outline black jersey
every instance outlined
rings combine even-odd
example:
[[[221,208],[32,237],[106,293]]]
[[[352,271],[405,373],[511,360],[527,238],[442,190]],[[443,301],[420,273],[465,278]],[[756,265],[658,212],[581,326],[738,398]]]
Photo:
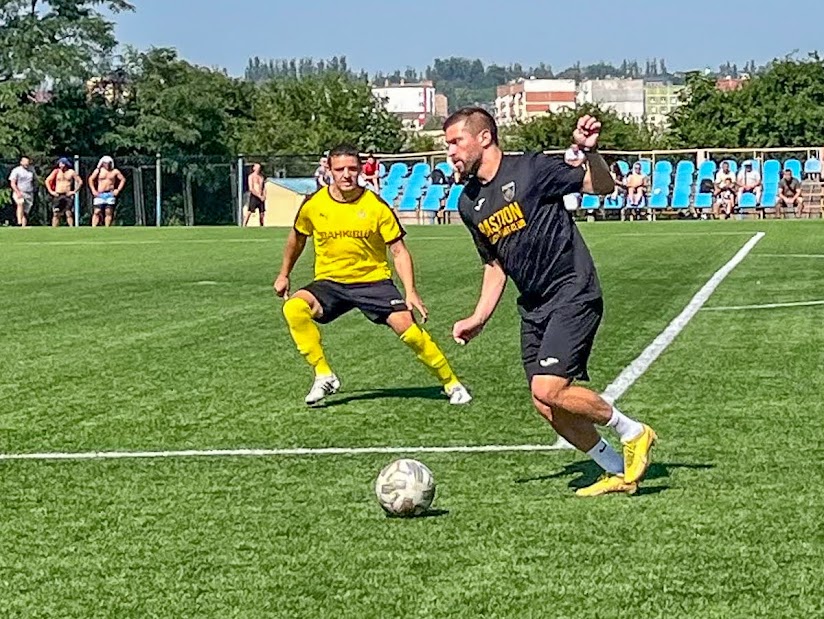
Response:
[[[504,156],[496,176],[485,185],[474,177],[467,182],[459,203],[459,212],[464,223],[469,229],[482,260],[487,263],[497,259],[520,292],[519,304],[526,312],[545,305],[553,306],[599,299],[601,292],[593,260],[572,217],[563,204],[563,195],[581,192],[585,171],[582,167],[569,166],[562,158],[535,153],[516,156]]]

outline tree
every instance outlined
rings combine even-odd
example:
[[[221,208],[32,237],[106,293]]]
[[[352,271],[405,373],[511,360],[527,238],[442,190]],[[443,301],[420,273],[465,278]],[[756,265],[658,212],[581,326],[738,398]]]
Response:
[[[237,153],[240,135],[250,123],[255,90],[253,84],[231,78],[220,72],[192,65],[178,58],[175,50],[160,48],[144,53],[131,52],[127,55],[126,71],[130,78],[129,90],[132,94],[122,110],[120,124],[101,141],[117,152],[146,154],[151,155],[158,152],[174,155],[233,155]]]
[[[388,112],[374,96],[368,84],[341,73],[328,73],[303,79],[285,78],[274,80],[260,87],[253,108],[254,123],[243,133],[241,145],[244,151],[263,154],[293,153],[318,154],[340,142],[350,142],[362,149],[389,152],[396,152],[403,144],[400,119]]]
[[[814,54],[805,60],[787,59],[774,62],[762,73],[746,81],[740,89],[723,93],[715,87],[714,78],[692,73],[688,78],[684,104],[672,113],[668,140],[671,146],[689,148],[712,147],[785,147],[824,143],[824,61]]]
[[[109,55],[115,47],[114,24],[103,16],[98,9],[102,8],[112,13],[133,10],[133,6],[125,0],[0,0],[0,81],[21,80],[34,87],[45,79],[60,80],[89,76],[95,64]]]
[[[648,150],[654,145],[655,137],[646,126],[623,119],[611,110],[605,110],[594,104],[587,104],[574,109],[568,109],[558,113],[548,114],[511,128],[502,129],[502,143],[507,150],[528,151],[566,149],[570,145],[573,131],[579,118],[587,114],[596,116],[603,124],[600,143],[601,149],[628,150]]]

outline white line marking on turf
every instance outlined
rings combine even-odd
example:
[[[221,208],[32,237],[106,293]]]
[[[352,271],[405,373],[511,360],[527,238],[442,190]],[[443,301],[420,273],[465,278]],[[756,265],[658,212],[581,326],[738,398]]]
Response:
[[[717,271],[713,275],[693,297],[684,309],[666,328],[630,365],[626,367],[612,383],[607,387],[602,395],[606,400],[613,402],[620,398],[647,370],[650,366],[674,340],[706,302],[717,287],[729,274],[750,252],[766,233],[758,232],[724,265]]]
[[[249,449],[154,451],[121,451],[32,453],[0,454],[0,461],[43,460],[92,460],[115,459],[205,457],[258,457],[378,454],[457,453],[547,452],[565,450],[573,447],[561,437],[553,445],[495,445],[424,447],[386,447]],[[640,378],[653,362],[669,345],[706,301],[715,289],[765,235],[759,231],[724,266],[719,269],[691,300],[687,306],[668,326],[606,389],[602,395],[612,403],[622,395]]]
[[[751,310],[766,309],[785,308],[796,307],[817,306],[824,305],[824,300],[815,300],[811,301],[791,302],[779,303],[775,303],[755,305],[725,306],[704,307],[701,311],[728,311]]]
[[[65,453],[61,452],[41,453],[0,454],[0,461],[19,460],[82,460],[199,457],[251,457],[338,455],[387,454],[443,453],[491,453],[555,451],[563,448],[555,445],[480,445],[476,446],[410,447],[308,448],[257,449],[195,450],[161,451],[112,451]]]

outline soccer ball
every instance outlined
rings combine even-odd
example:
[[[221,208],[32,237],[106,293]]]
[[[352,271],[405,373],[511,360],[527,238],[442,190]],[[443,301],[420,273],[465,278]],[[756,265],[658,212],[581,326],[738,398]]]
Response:
[[[376,480],[375,489],[379,503],[386,513],[398,517],[409,517],[421,515],[429,509],[435,496],[436,486],[433,474],[423,463],[412,459],[399,459],[392,462],[382,469]]]

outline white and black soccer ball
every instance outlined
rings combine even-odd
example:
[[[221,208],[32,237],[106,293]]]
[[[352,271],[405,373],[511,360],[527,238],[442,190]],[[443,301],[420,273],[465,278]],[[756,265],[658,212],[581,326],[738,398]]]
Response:
[[[399,459],[392,462],[382,469],[376,480],[375,489],[378,500],[384,511],[393,516],[400,517],[409,517],[421,515],[429,509],[434,499],[436,488],[434,477],[430,469],[422,463],[413,459]]]

